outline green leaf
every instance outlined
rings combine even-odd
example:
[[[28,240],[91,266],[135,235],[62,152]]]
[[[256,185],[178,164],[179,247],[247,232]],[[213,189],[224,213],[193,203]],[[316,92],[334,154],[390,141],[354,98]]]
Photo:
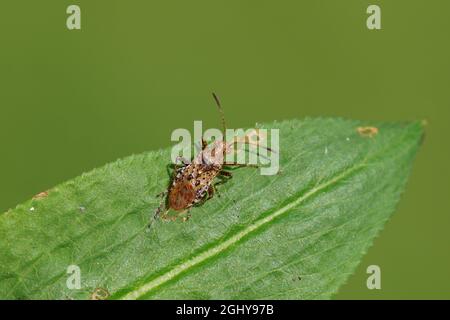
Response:
[[[105,288],[112,298],[134,299],[139,298],[157,299],[180,298],[205,299],[306,299],[329,298],[345,282],[394,210],[404,187],[423,134],[420,122],[400,123],[370,123],[338,119],[307,119],[268,124],[264,128],[280,128],[280,174],[272,176],[262,176],[256,168],[240,168],[233,171],[233,179],[217,188],[220,195],[191,210],[192,218],[186,222],[181,221],[169,222],[158,220],[146,228],[160,200],[155,195],[165,190],[169,180],[166,167],[170,160],[170,149],[131,156],[90,172],[56,187],[0,216],[0,299],[89,299],[96,288]],[[79,266],[81,273],[81,289],[68,289],[66,282],[71,275],[66,272],[69,265]],[[372,137],[362,136],[355,128],[367,125],[378,127],[378,134]]]

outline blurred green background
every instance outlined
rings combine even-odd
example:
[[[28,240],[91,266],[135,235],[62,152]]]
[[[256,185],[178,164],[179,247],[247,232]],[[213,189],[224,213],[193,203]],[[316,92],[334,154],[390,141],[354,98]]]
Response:
[[[407,190],[396,212],[348,282],[335,298],[450,298],[450,169],[449,135],[450,105],[450,2],[446,0],[415,1],[411,0],[381,1],[347,0],[270,1],[264,0],[121,1],[103,0],[90,1],[45,0],[39,1],[3,0],[0,15],[0,174],[0,213],[42,191],[91,169],[124,156],[171,145],[170,134],[175,127],[191,128],[193,120],[205,120],[205,126],[219,126],[218,115],[210,95],[213,90],[221,96],[230,127],[248,127],[257,122],[314,116],[340,116],[360,119],[383,120],[428,119],[426,140],[417,158]],[[69,4],[78,4],[82,11],[82,30],[69,31],[66,27],[66,9]],[[369,4],[378,4],[382,11],[382,30],[372,31],[366,28],[366,10]],[[366,289],[366,267],[372,264],[380,265],[382,273],[382,290]]]

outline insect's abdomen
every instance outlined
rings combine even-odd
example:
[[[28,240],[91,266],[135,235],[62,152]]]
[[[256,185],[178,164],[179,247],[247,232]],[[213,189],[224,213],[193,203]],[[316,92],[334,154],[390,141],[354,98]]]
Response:
[[[177,184],[172,187],[169,193],[169,207],[177,211],[181,211],[186,209],[192,206],[196,198],[196,194],[194,188],[190,183],[186,181],[186,182]]]

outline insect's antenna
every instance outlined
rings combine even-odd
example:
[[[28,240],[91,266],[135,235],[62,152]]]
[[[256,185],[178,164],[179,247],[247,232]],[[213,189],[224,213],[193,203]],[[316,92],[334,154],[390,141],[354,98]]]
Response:
[[[262,148],[265,149],[270,152],[276,153],[276,151],[269,147],[260,145],[260,144],[254,142],[248,141],[244,142],[249,145],[254,145]],[[259,156],[259,153],[258,154]]]
[[[223,133],[221,134],[225,135],[226,128],[225,117],[222,106],[221,105],[220,101],[216,94],[213,92],[212,94],[215,101],[218,107],[219,111],[221,115],[222,124],[223,128]],[[225,139],[225,138],[226,137],[222,138]]]

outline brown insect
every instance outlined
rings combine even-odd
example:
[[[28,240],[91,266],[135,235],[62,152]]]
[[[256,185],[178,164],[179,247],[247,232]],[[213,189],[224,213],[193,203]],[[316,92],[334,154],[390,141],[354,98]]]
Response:
[[[257,165],[245,164],[240,164],[236,162],[225,162],[224,160],[226,155],[234,150],[233,145],[239,141],[237,137],[233,142],[227,143],[222,140],[216,141],[208,145],[206,141],[202,139],[202,150],[192,161],[179,157],[177,159],[169,187],[166,191],[159,195],[165,197],[155,214],[155,218],[161,214],[161,219],[175,221],[177,217],[190,209],[194,206],[200,205],[214,196],[216,190],[216,185],[223,183],[232,177],[232,173],[224,169],[224,167],[257,167]],[[213,92],[213,97],[216,103],[222,118],[222,137],[225,137],[226,127],[224,113],[218,98]],[[243,143],[248,144],[256,144],[245,136]],[[177,215],[168,215],[170,209],[177,211]],[[214,183],[216,178],[221,178],[221,182]],[[182,219],[185,221],[189,219],[189,214]],[[267,150],[273,152],[270,148],[263,147]]]

